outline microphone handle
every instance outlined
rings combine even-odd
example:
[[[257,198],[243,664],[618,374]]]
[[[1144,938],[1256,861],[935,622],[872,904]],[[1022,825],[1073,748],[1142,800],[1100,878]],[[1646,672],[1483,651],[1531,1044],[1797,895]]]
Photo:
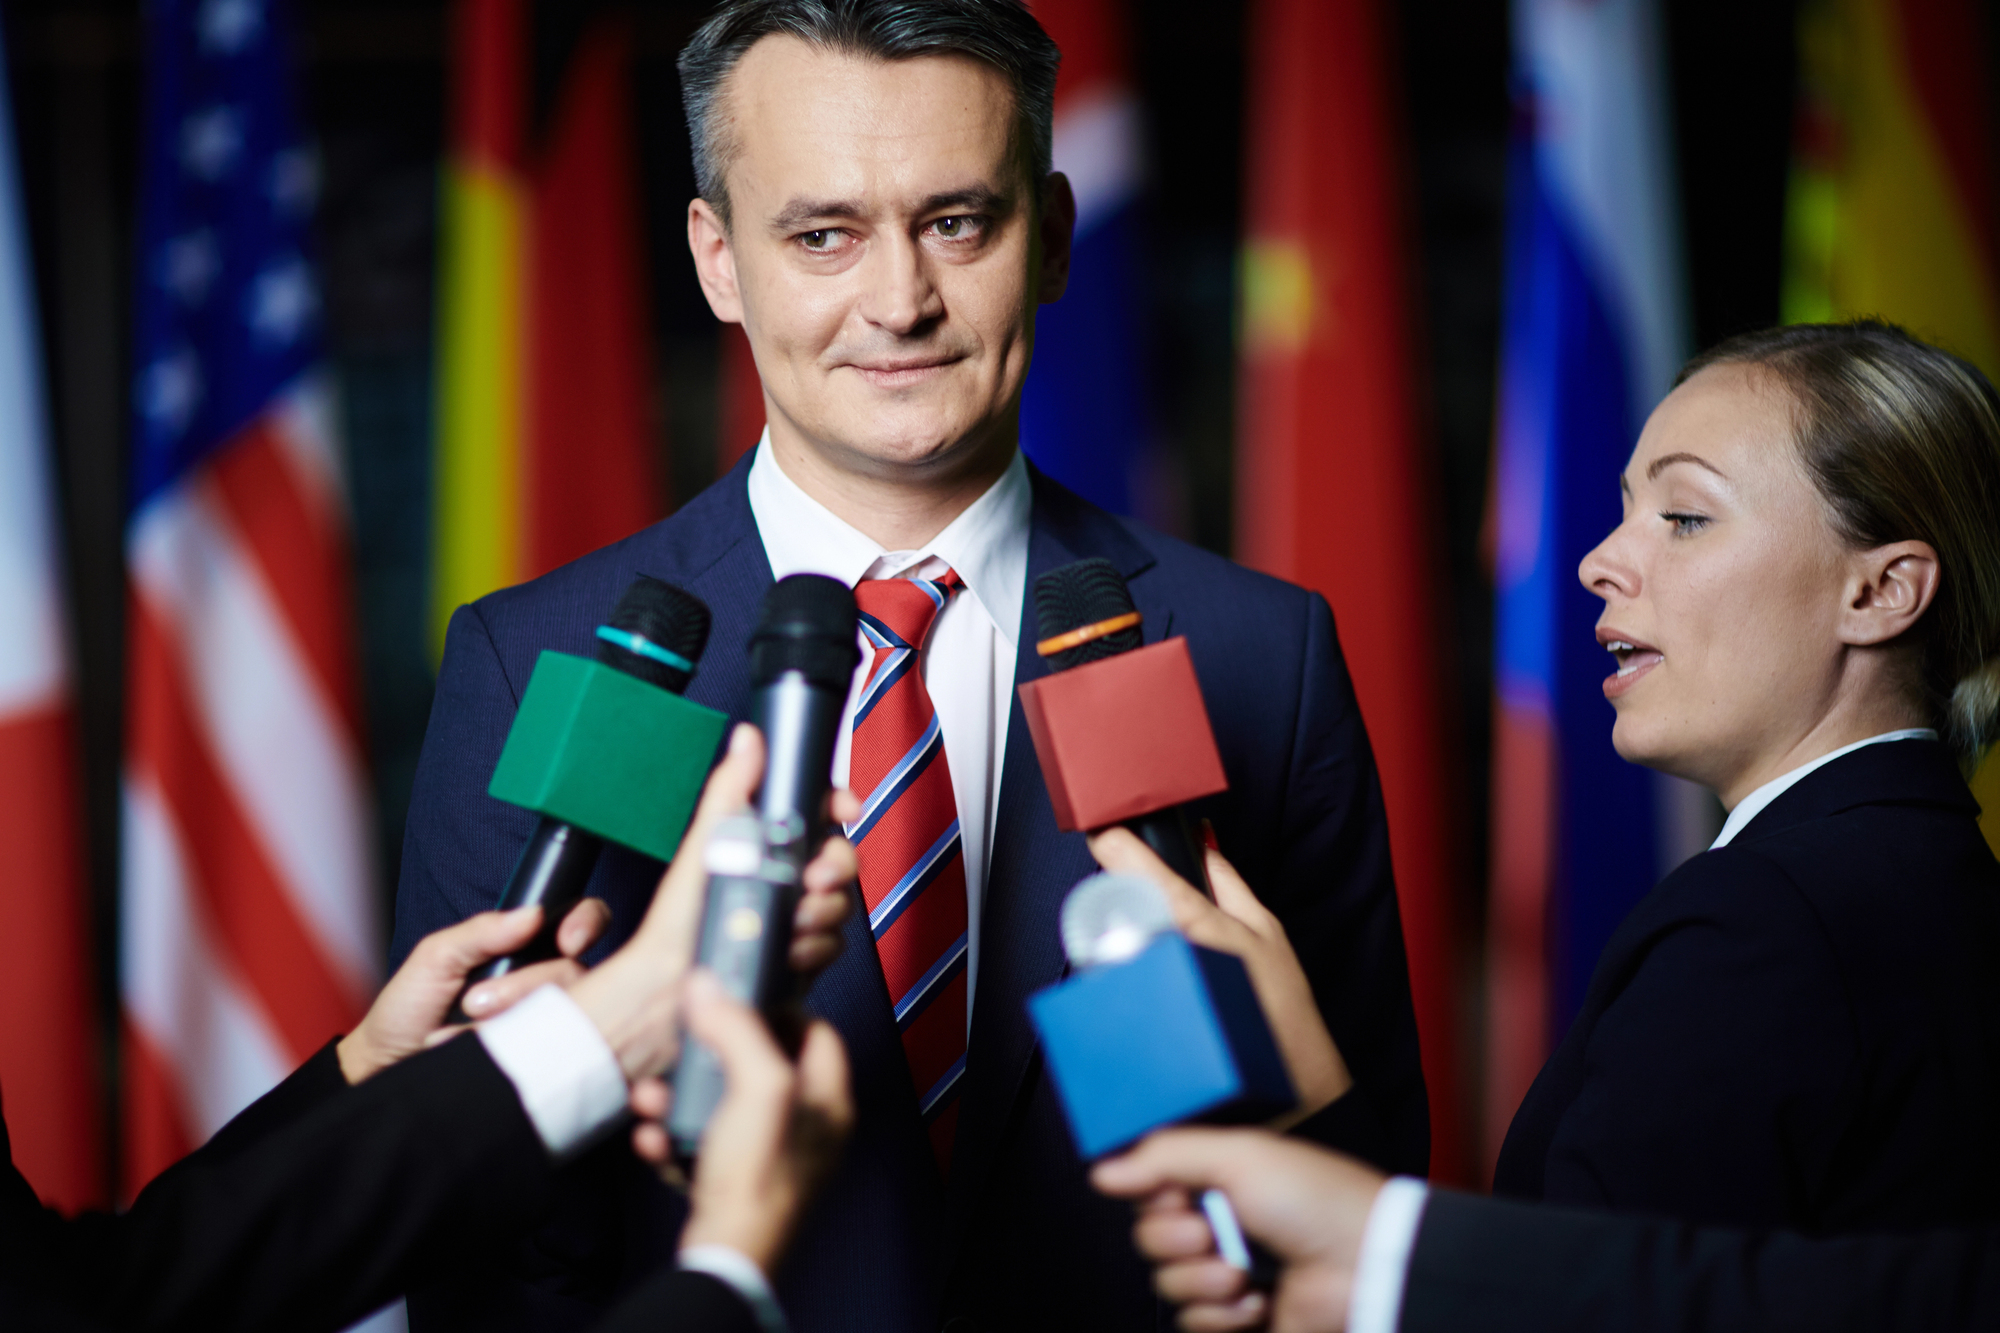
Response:
[[[583,896],[603,845],[602,839],[566,823],[542,815],[521,854],[496,908],[503,912],[530,905],[541,905],[544,914],[534,937],[518,951],[486,962],[472,971],[453,1006],[450,1022],[469,1021],[461,1006],[464,992],[479,982],[558,957],[557,934],[564,916]]]
[[[1204,848],[1185,806],[1176,805],[1126,821],[1125,826],[1133,832],[1179,876],[1199,889],[1213,901],[1214,893],[1207,875]]]
[[[832,757],[845,700],[845,693],[811,682],[801,671],[785,671],[753,693],[749,717],[766,739],[766,768],[757,806],[769,857],[782,872],[769,880],[717,876],[710,881],[697,959],[718,974],[728,994],[757,1007],[781,1043],[791,1047],[797,984],[787,961],[800,892],[799,877],[816,844],[831,780]],[[677,1151],[692,1157],[726,1084],[718,1059],[700,1043],[689,1040],[676,1066],[668,1131]]]
[[[759,877],[717,875],[710,878],[698,951],[698,962],[713,971],[727,995],[759,1009],[769,1020],[783,1009],[792,991],[787,957],[800,891],[797,885]],[[690,1037],[673,1074],[673,1097],[667,1127],[676,1150],[690,1157],[697,1152],[707,1124],[726,1091],[726,1079],[720,1062],[710,1049]],[[782,1020],[773,1029],[783,1032]]]

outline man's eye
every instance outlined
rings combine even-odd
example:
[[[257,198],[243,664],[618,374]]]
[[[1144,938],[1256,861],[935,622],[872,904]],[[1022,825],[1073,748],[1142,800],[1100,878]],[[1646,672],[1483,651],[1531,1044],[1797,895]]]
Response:
[[[934,232],[944,239],[962,239],[976,234],[979,229],[980,220],[970,216],[955,216],[937,220],[931,225]]]
[[[821,250],[830,248],[837,233],[829,229],[823,229],[806,232],[800,238],[802,244],[809,250]]]

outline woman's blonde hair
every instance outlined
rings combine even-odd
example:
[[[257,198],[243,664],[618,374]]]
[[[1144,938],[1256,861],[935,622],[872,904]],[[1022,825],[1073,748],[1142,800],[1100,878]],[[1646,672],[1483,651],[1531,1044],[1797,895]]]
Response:
[[[1755,365],[1783,387],[1795,404],[1795,442],[1842,538],[1862,549],[1910,539],[1926,542],[1936,551],[1940,565],[1939,591],[1916,631],[1922,635],[1924,702],[1940,731],[1969,761],[2000,731],[2000,395],[1978,368],[1883,321],[1859,320],[1848,323],[1786,326],[1737,336],[1697,356],[1682,369],[1676,384],[1715,364]]]

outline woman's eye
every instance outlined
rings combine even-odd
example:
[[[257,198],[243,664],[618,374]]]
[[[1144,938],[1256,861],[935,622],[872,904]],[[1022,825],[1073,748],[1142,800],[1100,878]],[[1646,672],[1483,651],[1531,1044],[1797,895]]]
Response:
[[[1664,512],[1659,516],[1670,523],[1676,536],[1691,535],[1705,527],[1710,520],[1706,516],[1682,512]]]

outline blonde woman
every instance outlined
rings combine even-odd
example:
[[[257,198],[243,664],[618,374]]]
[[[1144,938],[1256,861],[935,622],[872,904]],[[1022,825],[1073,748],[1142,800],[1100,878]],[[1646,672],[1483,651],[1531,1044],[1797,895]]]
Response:
[[[1827,1232],[1943,1225],[2000,1216],[2000,868],[1981,836],[1964,772],[2000,714],[2000,397],[1976,369],[1883,323],[1783,328],[1733,339],[1693,361],[1649,421],[1620,480],[1624,518],[1578,571],[1605,604],[1596,635],[1615,661],[1603,688],[1617,715],[1610,739],[1624,758],[1708,785],[1730,812],[1716,846],[1677,869],[1632,912],[1605,948],[1579,1016],[1520,1106],[1498,1162],[1496,1193],[1726,1223]],[[1300,1084],[1344,1094],[1338,1053],[1306,1003],[1281,932],[1259,931],[1256,914],[1225,914],[1174,886],[1185,923],[1240,942]],[[1101,860],[1135,868],[1146,859],[1130,838],[1106,834],[1095,841]]]

